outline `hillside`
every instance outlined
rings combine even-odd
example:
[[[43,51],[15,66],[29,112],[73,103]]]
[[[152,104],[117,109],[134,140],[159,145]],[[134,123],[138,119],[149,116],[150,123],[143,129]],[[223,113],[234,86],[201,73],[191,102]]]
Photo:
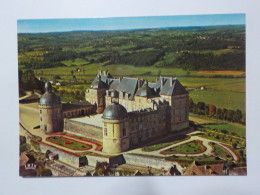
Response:
[[[112,31],[86,31],[74,32],[52,33],[28,34],[18,34],[19,69],[41,69],[58,67],[77,66],[84,66],[97,63],[107,66],[116,65],[131,65],[136,67],[173,68],[181,68],[185,70],[236,70],[245,71],[245,26],[216,26],[214,27],[166,28],[158,29],[136,30]]]

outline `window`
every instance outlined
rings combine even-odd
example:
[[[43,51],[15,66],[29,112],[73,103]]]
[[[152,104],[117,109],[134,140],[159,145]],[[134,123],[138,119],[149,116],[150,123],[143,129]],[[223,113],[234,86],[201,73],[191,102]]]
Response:
[[[42,110],[40,110],[40,114],[42,114]]]
[[[126,130],[127,129],[123,128],[123,136],[126,136]]]
[[[41,116],[40,121],[42,121],[42,117]]]
[[[107,128],[104,128],[104,136],[107,136]]]

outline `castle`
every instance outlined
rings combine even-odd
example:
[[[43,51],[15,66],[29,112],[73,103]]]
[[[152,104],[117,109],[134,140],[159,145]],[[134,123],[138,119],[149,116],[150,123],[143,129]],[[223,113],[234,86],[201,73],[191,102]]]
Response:
[[[169,133],[179,131],[189,127],[188,101],[189,97],[188,93],[178,80],[175,78],[160,77],[155,83],[149,82],[142,79],[123,77],[116,79],[107,71],[100,71],[91,84],[91,88],[86,90],[86,101],[91,104],[81,104],[77,111],[71,113],[85,114],[85,111],[89,110],[88,114],[92,114],[94,108],[98,114],[102,114],[102,119],[103,153],[115,154],[127,151],[135,146],[160,136],[166,135]],[[51,90],[51,84],[46,82],[46,93],[41,97],[39,105],[41,118],[40,127],[46,134],[54,132],[59,132],[63,131],[63,126],[64,118],[68,117],[69,109],[67,109],[65,115],[60,100]]]

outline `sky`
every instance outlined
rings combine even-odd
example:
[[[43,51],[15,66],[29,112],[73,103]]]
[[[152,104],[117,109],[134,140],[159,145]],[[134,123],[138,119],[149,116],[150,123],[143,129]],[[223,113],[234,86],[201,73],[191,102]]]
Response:
[[[206,26],[229,25],[245,25],[245,14],[217,14],[215,15],[196,15],[162,16],[133,17],[102,18],[89,18],[67,19],[25,19],[17,21],[18,28],[18,33],[39,33],[54,32],[77,31],[89,31],[112,30],[142,29],[153,28],[176,27],[201,26]]]

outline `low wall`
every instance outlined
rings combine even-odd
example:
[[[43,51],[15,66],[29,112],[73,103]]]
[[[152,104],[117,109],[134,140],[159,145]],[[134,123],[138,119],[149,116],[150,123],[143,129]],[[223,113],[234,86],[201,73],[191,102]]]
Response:
[[[67,153],[67,152],[60,149],[54,147],[50,145],[42,144],[44,143],[39,143],[39,144],[41,151],[41,152],[46,153],[47,149],[48,150],[54,153],[58,154],[58,160],[71,165],[75,167],[79,167],[80,159],[80,157],[72,154]]]
[[[176,165],[177,169],[182,173],[183,172],[183,168],[176,162],[169,161],[157,158],[147,156],[143,156],[132,154],[123,154],[124,159],[126,164],[134,165],[137,166],[148,167],[148,166],[153,168],[160,169],[164,168],[164,170],[168,170],[169,169],[175,165]]]
[[[64,122],[64,131],[71,134],[75,134],[77,135],[86,137],[91,139],[95,139],[99,141],[102,141],[103,139],[103,132],[101,127],[96,126],[83,123],[77,121],[73,121],[68,119],[65,119]]]
[[[89,166],[96,166],[96,162],[98,161],[99,162],[107,162],[110,166],[123,164],[124,163],[124,159],[122,155],[120,155],[108,158],[108,157],[92,156],[87,155],[86,158],[87,156],[87,161]]]

